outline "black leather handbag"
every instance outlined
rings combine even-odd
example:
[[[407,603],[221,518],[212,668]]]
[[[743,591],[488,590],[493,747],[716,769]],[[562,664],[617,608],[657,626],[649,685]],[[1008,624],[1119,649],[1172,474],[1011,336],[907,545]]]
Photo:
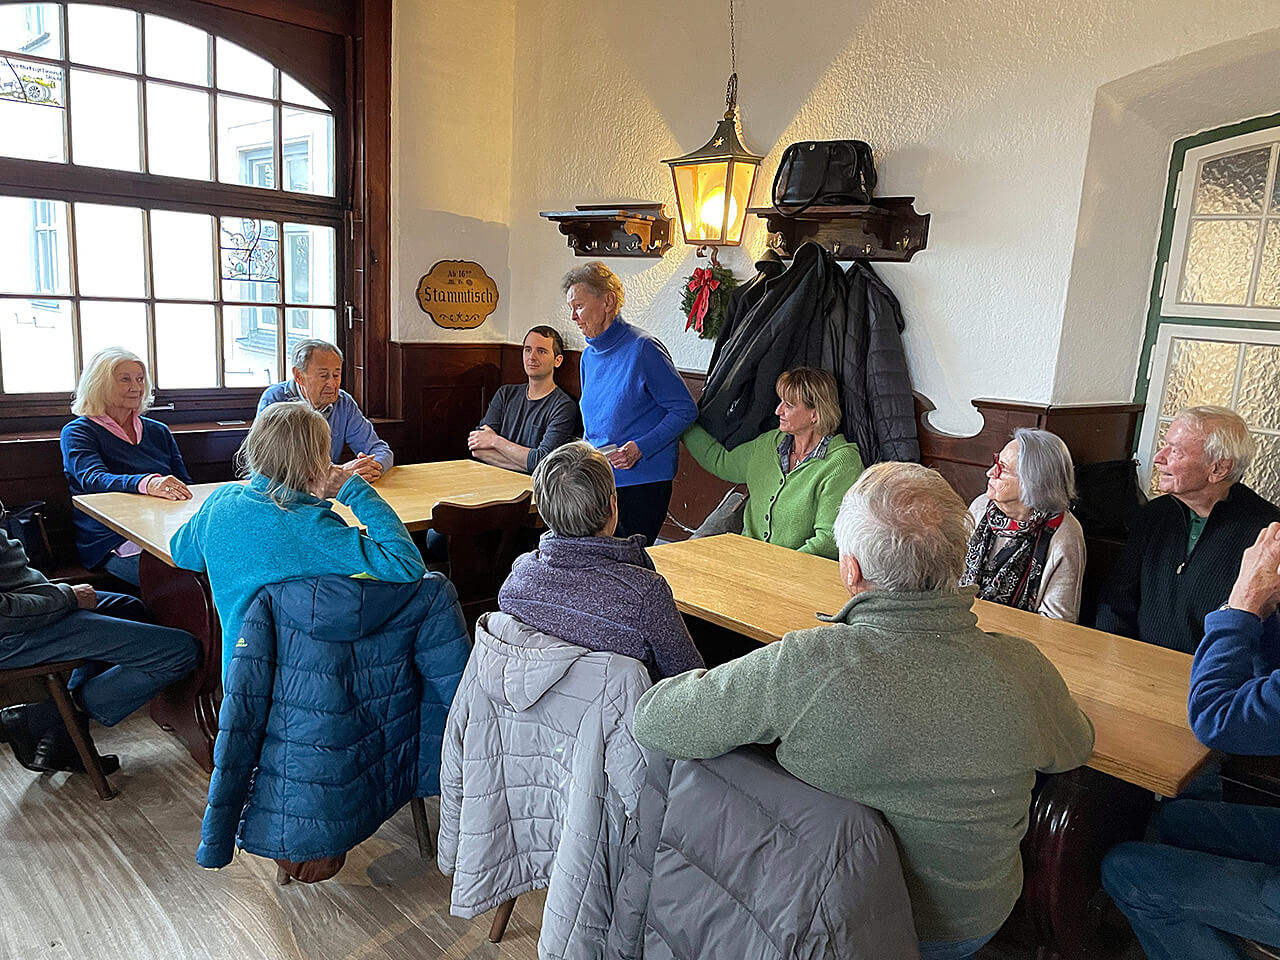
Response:
[[[35,501],[19,505],[13,509],[8,509],[0,502],[0,530],[10,538],[22,543],[30,566],[47,574],[54,568],[54,560],[50,543],[45,526],[43,513],[44,501]]]
[[[809,141],[793,143],[785,149],[773,181],[772,200],[774,208],[784,216],[797,216],[814,205],[857,205],[869,203],[877,181],[871,146],[859,140],[836,140],[832,141]]]

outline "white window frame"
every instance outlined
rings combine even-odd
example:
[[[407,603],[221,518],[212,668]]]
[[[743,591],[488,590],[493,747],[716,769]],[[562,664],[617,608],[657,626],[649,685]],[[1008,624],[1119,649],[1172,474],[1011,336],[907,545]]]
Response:
[[[1160,313],[1162,317],[1181,317],[1280,322],[1280,307],[1245,305],[1218,305],[1178,302],[1178,294],[1183,285],[1194,194],[1202,165],[1206,162],[1268,144],[1280,143],[1280,127],[1271,127],[1259,131],[1213,142],[1186,152],[1175,190],[1175,217],[1169,256],[1161,282]],[[1263,222],[1255,249],[1254,264],[1249,285],[1250,297],[1256,288],[1261,264],[1261,248],[1265,240],[1268,204],[1275,184],[1280,149],[1272,149],[1262,211],[1256,214],[1225,216],[1221,219],[1257,219]],[[1280,222],[1280,212],[1269,218]]]

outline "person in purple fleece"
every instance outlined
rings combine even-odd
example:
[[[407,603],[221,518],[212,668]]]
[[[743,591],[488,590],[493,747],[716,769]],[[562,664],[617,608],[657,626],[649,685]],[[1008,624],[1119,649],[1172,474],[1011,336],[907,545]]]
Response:
[[[576,441],[557,448],[539,463],[533,474],[534,500],[549,531],[541,537],[538,549],[518,558],[498,595],[499,609],[544,633],[588,649],[617,653],[643,662],[655,680],[705,666],[676,607],[670,587],[655,569],[639,534],[623,540],[612,536],[618,524],[618,502],[611,463],[589,443]]]

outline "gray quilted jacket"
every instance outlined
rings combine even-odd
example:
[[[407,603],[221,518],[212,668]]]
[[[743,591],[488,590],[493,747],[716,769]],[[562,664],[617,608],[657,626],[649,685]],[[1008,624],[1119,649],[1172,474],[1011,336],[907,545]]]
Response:
[[[524,892],[548,887],[538,957],[589,960],[603,958],[614,898],[624,863],[624,835],[634,836],[632,822],[646,774],[645,754],[630,733],[634,705],[651,683],[641,662],[612,653],[591,652],[539,632],[507,614],[482,614],[476,626],[476,641],[447,719],[442,756],[438,865],[444,874],[454,876],[451,913],[470,919]]]
[[[795,778],[755,748],[742,748],[714,759],[672,761],[653,756],[639,810],[639,839],[633,846],[616,904],[608,946],[610,960],[837,960],[915,960],[920,952],[894,837],[880,814],[861,804],[826,793]]]

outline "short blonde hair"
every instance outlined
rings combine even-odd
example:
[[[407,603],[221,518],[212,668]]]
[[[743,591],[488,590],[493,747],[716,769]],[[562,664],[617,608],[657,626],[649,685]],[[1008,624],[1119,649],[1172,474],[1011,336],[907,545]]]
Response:
[[[330,465],[330,429],[325,417],[305,401],[284,401],[270,405],[258,415],[236,455],[235,461],[239,476],[260,475],[268,479],[267,495],[282,508],[286,508],[294,493],[307,493],[311,482],[325,475]]]
[[[616,491],[613,469],[606,457],[586,441],[574,441],[556,448],[539,462],[532,475],[534,499],[540,516],[554,534],[561,537],[588,537],[597,535],[609,520]]]
[[[839,429],[842,417],[835,377],[828,371],[807,367],[799,367],[782,373],[776,381],[775,390],[781,399],[813,409],[817,414],[816,429],[821,436],[834,435]]]
[[[144,377],[144,393],[141,412],[145,412],[154,400],[154,386],[146,363],[134,353],[122,347],[108,347],[96,352],[84,367],[75,391],[71,411],[74,415],[91,417],[105,414],[107,401],[117,368],[124,363],[136,362],[142,366]]]
[[[621,281],[615,273],[602,262],[594,261],[568,271],[562,279],[562,293],[567,294],[574,285],[582,284],[592,291],[597,297],[602,298],[611,292],[615,298],[615,313],[620,313],[624,306],[625,294]]]

